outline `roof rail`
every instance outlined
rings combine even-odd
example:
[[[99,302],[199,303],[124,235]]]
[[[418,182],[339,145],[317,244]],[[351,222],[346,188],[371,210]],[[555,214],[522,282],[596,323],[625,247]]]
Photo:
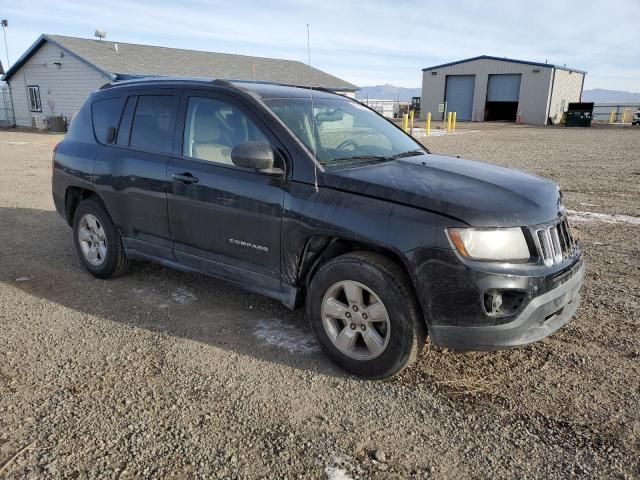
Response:
[[[208,83],[237,90],[245,91],[240,84],[255,84],[270,85],[288,87],[301,88],[340,95],[330,88],[314,86],[299,85],[275,82],[261,81],[239,80],[210,79],[199,77],[174,77],[152,76],[134,78],[124,78],[104,84],[97,90],[103,90],[123,85],[132,85],[159,82],[182,82],[197,81],[203,83]]]
[[[100,87],[99,90],[106,89],[123,85],[130,85],[160,82],[181,82],[196,81],[204,83],[211,83],[217,81],[214,79],[199,77],[180,77],[158,76],[143,76],[139,77],[133,76],[121,77],[114,81],[105,84]]]
[[[216,79],[211,82],[212,83],[216,85],[223,86],[231,88],[238,89],[238,86],[233,84],[231,81],[220,79]]]

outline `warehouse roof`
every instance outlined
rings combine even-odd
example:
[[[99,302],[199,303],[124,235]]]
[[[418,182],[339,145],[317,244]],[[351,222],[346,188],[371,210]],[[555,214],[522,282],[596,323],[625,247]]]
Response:
[[[582,70],[546,63],[528,61],[522,60],[512,59],[504,57],[498,57],[486,55],[482,55],[457,61],[424,68],[423,71],[427,71],[473,61],[478,60],[490,60],[531,65],[535,66],[553,68],[587,74],[587,72]]]
[[[46,42],[51,42],[112,79],[118,80],[143,76],[179,76],[213,78],[232,80],[255,80],[277,83],[281,83],[343,91],[355,91],[358,87],[346,81],[298,61],[181,49],[135,44],[43,34],[6,73],[4,79],[10,79],[29,58]]]

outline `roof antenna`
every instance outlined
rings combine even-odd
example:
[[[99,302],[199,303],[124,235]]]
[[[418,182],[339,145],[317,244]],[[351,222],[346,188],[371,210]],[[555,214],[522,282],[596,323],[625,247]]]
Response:
[[[311,119],[311,124],[313,131],[313,143],[314,173],[314,183],[315,191],[318,192],[319,190],[318,186],[317,147],[316,128],[314,108],[313,89],[313,82],[310,85]],[[311,66],[310,39],[310,26],[311,25],[307,24],[307,39],[308,61],[309,70],[311,71],[312,67]]]

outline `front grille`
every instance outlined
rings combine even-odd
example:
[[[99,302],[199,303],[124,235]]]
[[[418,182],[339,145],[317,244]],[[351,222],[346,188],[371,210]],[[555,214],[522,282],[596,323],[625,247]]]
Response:
[[[567,218],[564,217],[556,223],[542,227],[533,229],[534,242],[541,258],[545,265],[550,266],[561,262],[573,254],[576,247]]]

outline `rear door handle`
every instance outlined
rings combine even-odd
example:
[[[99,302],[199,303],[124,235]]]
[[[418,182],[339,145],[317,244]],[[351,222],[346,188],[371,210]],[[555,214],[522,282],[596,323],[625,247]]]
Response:
[[[199,179],[188,172],[186,172],[182,174],[173,174],[173,180],[181,182],[185,184],[191,184],[198,183]]]

